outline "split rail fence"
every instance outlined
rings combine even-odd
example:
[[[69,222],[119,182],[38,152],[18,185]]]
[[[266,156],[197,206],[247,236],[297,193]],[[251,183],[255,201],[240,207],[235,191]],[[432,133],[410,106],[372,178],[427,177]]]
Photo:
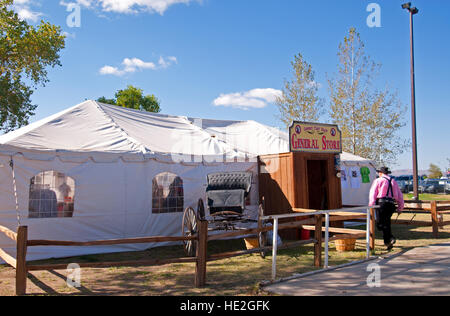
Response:
[[[273,225],[259,228],[227,232],[214,235],[208,235],[208,221],[198,221],[198,233],[192,236],[180,237],[149,237],[107,240],[81,242],[77,241],[28,240],[28,226],[19,226],[16,232],[0,225],[0,232],[16,243],[16,259],[0,248],[0,257],[16,270],[16,295],[22,295],[26,294],[28,271],[41,271],[62,270],[67,268],[67,264],[51,264],[39,265],[26,262],[27,247],[46,246],[64,246],[68,247],[79,246],[90,246],[171,242],[193,241],[197,242],[197,253],[195,257],[130,261],[108,262],[80,263],[80,268],[100,268],[120,266],[152,266],[176,263],[195,263],[195,287],[203,287],[206,283],[206,267],[208,262],[255,253],[272,251],[274,261],[276,258],[276,251],[308,244],[314,244],[314,267],[321,268],[323,263],[322,257],[323,243],[325,244],[325,268],[328,268],[328,242],[337,239],[356,239],[366,237],[368,242],[368,249],[375,249],[375,236],[374,209],[367,210],[367,232],[359,230],[329,227],[329,222],[336,221],[363,219],[366,215],[361,213],[357,214],[351,213],[368,207],[343,210],[319,211],[300,209],[293,209],[294,214],[264,217],[265,219],[273,221]],[[207,251],[208,241],[230,238],[243,237],[273,231],[274,241],[272,246],[208,255]],[[278,248],[276,237],[279,230],[301,228],[314,231],[314,238],[298,241],[284,243]],[[433,226],[433,235],[437,234],[439,226],[450,224],[450,222],[440,221],[441,215],[450,213],[450,203],[431,202],[430,210],[432,223],[413,223],[425,226]],[[416,212],[429,212],[422,205],[412,211]],[[287,223],[278,223],[282,217],[286,217],[291,221]],[[334,233],[338,235],[330,238],[328,233]],[[273,267],[272,275],[274,280],[276,272]],[[325,231],[325,240],[322,238]],[[398,220],[396,224],[402,224]]]
[[[16,270],[16,295],[22,295],[26,294],[28,272],[35,271],[65,270],[68,264],[51,264],[39,265],[31,263],[27,263],[26,258],[28,247],[45,246],[62,246],[67,247],[82,246],[80,247],[126,244],[195,241],[197,245],[197,253],[195,257],[130,261],[108,262],[79,263],[80,268],[100,268],[120,266],[151,266],[175,263],[196,263],[195,276],[195,287],[203,287],[206,283],[206,267],[208,262],[250,254],[273,251],[274,247],[270,246],[258,248],[208,255],[207,250],[208,242],[221,239],[251,236],[275,230],[273,226],[227,232],[208,236],[208,221],[198,221],[198,233],[192,236],[182,237],[150,237],[92,241],[82,242],[78,241],[28,240],[28,226],[19,226],[16,232],[0,225],[0,232],[5,235],[16,243],[16,259],[0,248],[0,257]],[[275,235],[281,230],[296,228],[302,228],[315,231],[314,238],[286,243],[279,247],[275,246],[276,250],[291,248],[303,245],[314,244],[314,266],[318,268],[322,267],[322,233],[324,229],[323,224],[325,220],[322,213],[317,216],[315,212],[312,218],[298,220],[304,218],[306,214],[299,214],[288,223],[278,224],[278,220],[274,221],[277,225]],[[337,230],[329,229],[336,233],[343,234],[339,239],[362,237],[361,231],[341,229]],[[303,210],[293,210],[297,213]]]
[[[450,225],[450,221],[444,221],[444,215],[450,215],[450,201],[405,201],[405,208],[402,214],[413,214],[413,218],[410,220],[401,220],[393,218],[392,224],[401,225],[413,226],[420,227],[432,227],[432,238],[438,238],[439,233],[439,229],[447,225]],[[415,220],[413,219],[419,214],[425,214],[430,215],[431,221]]]
[[[42,271],[63,270],[67,269],[67,264],[49,264],[39,265],[31,263],[27,263],[26,258],[28,247],[45,246],[62,246],[66,247],[83,246],[91,246],[167,242],[195,241],[197,244],[197,253],[195,257],[130,261],[81,263],[78,264],[80,268],[102,268],[120,266],[152,266],[169,264],[174,263],[196,263],[195,274],[195,287],[203,287],[206,283],[206,264],[208,262],[271,250],[271,246],[260,248],[237,251],[208,255],[207,250],[208,241],[244,236],[266,232],[273,230],[272,226],[228,232],[215,235],[208,235],[208,221],[198,221],[198,233],[192,236],[182,237],[156,237],[134,238],[111,240],[104,240],[83,242],[75,241],[33,240],[28,239],[28,226],[19,226],[16,233],[6,227],[0,226],[0,232],[5,235],[16,243],[16,258],[8,254],[4,250],[0,249],[0,256],[5,262],[16,270],[16,295],[25,295],[26,293],[28,272],[35,271]],[[317,244],[322,240],[311,239],[284,244],[280,249],[314,243],[315,245],[315,266],[320,267],[321,263],[321,244]],[[279,230],[299,227],[303,224],[314,224],[316,221],[312,219],[280,225]],[[322,227],[322,221],[320,221],[320,231]],[[319,223],[315,225],[319,228]]]

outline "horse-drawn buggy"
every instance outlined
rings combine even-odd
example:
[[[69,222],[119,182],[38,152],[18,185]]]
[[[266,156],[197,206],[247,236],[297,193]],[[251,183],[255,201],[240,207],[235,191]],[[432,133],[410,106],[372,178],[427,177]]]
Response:
[[[189,206],[184,212],[182,224],[182,235],[186,237],[195,235],[198,232],[197,225],[198,220],[208,221],[208,231],[223,231],[244,230],[249,228],[242,225],[249,223],[257,223],[260,229],[266,224],[262,219],[264,215],[264,203],[259,204],[258,219],[251,218],[246,209],[246,200],[250,193],[252,182],[252,173],[248,172],[221,172],[207,175],[206,202],[206,209],[203,201],[200,197],[196,210]],[[184,243],[184,248],[188,256],[196,256],[197,240],[191,240]],[[266,233],[258,233],[258,242],[259,248],[263,248],[266,243]],[[261,251],[261,256],[264,257],[264,251]]]

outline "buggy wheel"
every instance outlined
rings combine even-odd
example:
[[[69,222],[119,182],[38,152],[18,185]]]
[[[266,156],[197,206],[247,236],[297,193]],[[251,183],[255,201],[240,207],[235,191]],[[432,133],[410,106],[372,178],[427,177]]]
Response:
[[[264,199],[263,197],[262,202],[259,206],[258,215],[258,229],[264,228],[266,226],[265,224],[265,220],[261,219],[264,215]],[[263,248],[266,246],[267,242],[267,232],[259,232],[258,235],[258,242],[259,248]],[[265,259],[266,254],[265,250],[261,250],[260,254],[263,259]]]
[[[190,237],[196,235],[198,231],[197,222],[197,217],[196,213],[193,208],[189,207],[184,211],[182,225],[182,237]],[[197,240],[184,240],[183,243],[185,252],[188,256],[193,257],[196,255],[197,245]]]
[[[204,220],[205,218],[205,212],[204,203],[202,199],[199,199],[198,203],[197,214],[200,220]]]

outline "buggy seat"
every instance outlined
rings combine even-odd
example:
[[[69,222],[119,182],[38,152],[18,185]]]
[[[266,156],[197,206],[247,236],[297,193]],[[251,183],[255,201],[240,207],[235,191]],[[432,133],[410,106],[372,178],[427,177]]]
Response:
[[[250,192],[252,180],[252,173],[248,172],[223,172],[219,173],[215,173],[207,175],[207,183],[208,185],[206,190],[207,202],[207,207],[211,215],[219,213],[228,212],[236,213],[241,216],[245,208],[245,200]]]

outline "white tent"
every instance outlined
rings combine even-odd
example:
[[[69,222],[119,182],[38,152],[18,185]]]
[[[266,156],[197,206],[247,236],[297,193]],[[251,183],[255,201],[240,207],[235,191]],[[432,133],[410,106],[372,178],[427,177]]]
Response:
[[[86,102],[0,137],[0,224],[14,230],[18,223],[29,226],[29,239],[71,240],[82,241],[139,237],[160,235],[169,236],[180,235],[182,212],[186,206],[194,206],[199,198],[204,198],[207,173],[223,171],[250,171],[254,173],[254,182],[250,196],[250,211],[256,212],[258,202],[257,155],[281,153],[289,150],[288,135],[270,127],[251,121],[232,121],[206,120],[142,112],[90,101]],[[95,253],[141,250],[154,246],[153,244],[100,247],[30,247],[27,259],[32,260]],[[364,184],[357,188],[343,189],[344,204],[360,205],[367,204],[369,186]],[[366,166],[371,168],[371,181],[376,176],[369,160],[343,153],[341,160],[343,166],[352,167]],[[0,234],[0,247],[15,256],[15,248],[11,241]],[[14,193],[15,189],[17,193],[17,204]],[[12,160],[14,169],[9,168]]]

